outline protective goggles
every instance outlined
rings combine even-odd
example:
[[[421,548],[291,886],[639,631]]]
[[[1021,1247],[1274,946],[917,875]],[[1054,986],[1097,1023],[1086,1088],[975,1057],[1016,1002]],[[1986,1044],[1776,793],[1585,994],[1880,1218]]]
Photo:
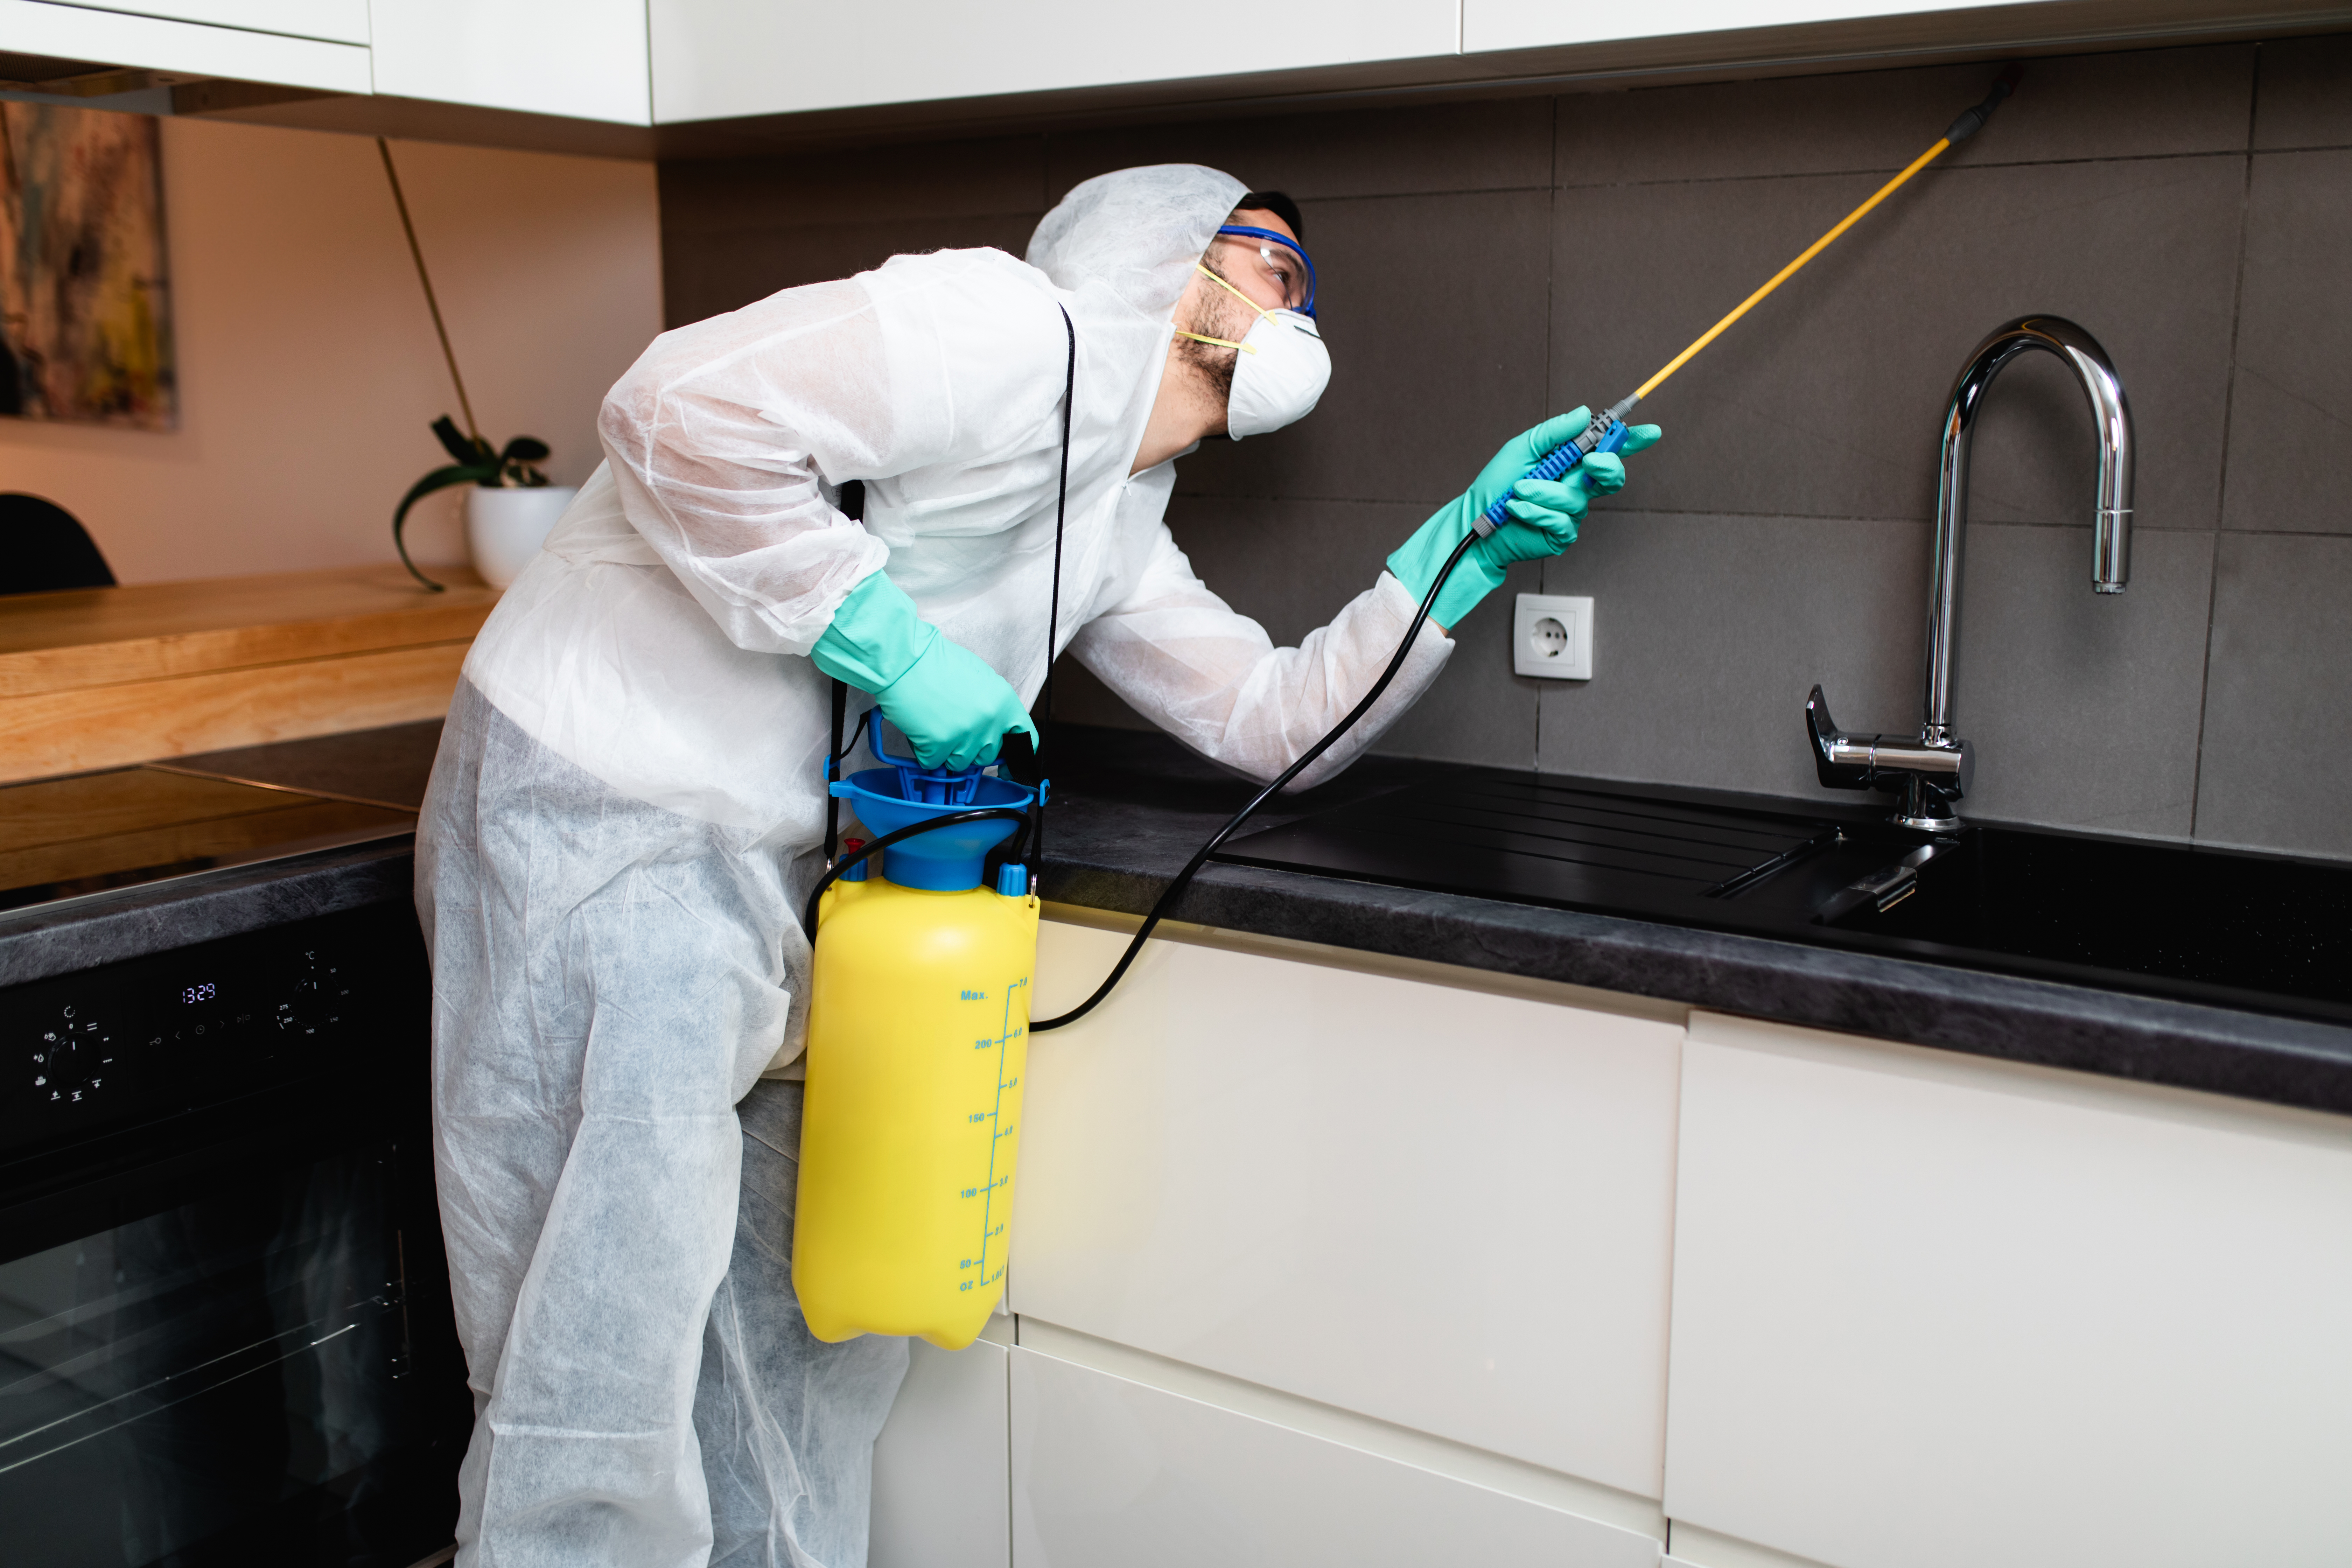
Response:
[[[1262,227],[1240,225],[1227,225],[1216,230],[1218,237],[1259,240],[1258,251],[1262,258],[1272,264],[1275,259],[1267,245],[1276,245],[1296,255],[1305,270],[1306,283],[1303,300],[1286,307],[1311,319],[1315,317],[1316,274],[1311,259],[1296,241],[1276,231]]]

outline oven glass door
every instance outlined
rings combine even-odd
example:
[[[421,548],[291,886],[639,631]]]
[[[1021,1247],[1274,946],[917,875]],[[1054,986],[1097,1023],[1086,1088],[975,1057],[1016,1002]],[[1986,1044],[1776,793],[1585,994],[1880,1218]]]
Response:
[[[416,1249],[439,1250],[422,1145],[377,1135],[359,1146],[221,1171],[175,1205],[0,1265],[0,1558],[56,1568],[120,1568],[220,1563],[406,1567],[451,1540],[456,1505],[451,1480],[470,1415],[446,1373],[446,1279]]]

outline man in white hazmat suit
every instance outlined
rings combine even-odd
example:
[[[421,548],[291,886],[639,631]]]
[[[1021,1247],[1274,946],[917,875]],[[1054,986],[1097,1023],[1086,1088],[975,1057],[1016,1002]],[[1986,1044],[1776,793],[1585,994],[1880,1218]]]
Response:
[[[801,1321],[788,1277],[808,947],[795,916],[820,871],[831,678],[862,688],[929,763],[992,759],[1045,678],[1066,373],[1075,340],[1059,625],[1068,649],[1130,704],[1207,759],[1261,781],[1284,769],[1369,690],[1471,517],[1507,494],[1512,520],[1466,554],[1382,702],[1299,784],[1338,772],[1429,686],[1451,651],[1445,630],[1517,561],[1565,549],[1590,495],[1622,484],[1616,459],[1595,456],[1563,485],[1518,480],[1543,451],[1583,428],[1581,410],[1518,437],[1324,628],[1284,650],[1198,581],[1161,521],[1178,458],[1208,435],[1249,437],[1306,414],[1328,376],[1295,205],[1206,168],[1168,164],[1086,181],[1040,223],[1025,262],[990,249],[904,256],[848,280],[801,288],[659,337],[606,398],[599,425],[607,459],[489,619],[464,667],[418,832],[418,901],[433,963],[436,1171],[457,1310],[478,1415],[460,1482],[463,1566],[775,1564],[854,1568],[865,1561],[871,1449],[907,1364],[903,1340],[814,1341]],[[838,510],[846,481],[865,484],[862,523]]]

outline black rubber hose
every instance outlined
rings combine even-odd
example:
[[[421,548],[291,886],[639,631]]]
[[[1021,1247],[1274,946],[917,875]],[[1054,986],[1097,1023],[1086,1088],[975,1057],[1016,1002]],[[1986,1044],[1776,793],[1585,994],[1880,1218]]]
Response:
[[[998,806],[959,812],[908,826],[877,837],[840,857],[819,879],[807,899],[803,917],[803,929],[813,943],[816,934],[818,903],[824,892],[849,868],[890,847],[913,837],[940,828],[984,820],[1006,819],[1025,825],[1030,817],[1027,807]]]
[[[1475,531],[1466,535],[1446,560],[1421,604],[1394,657],[1365,696],[1343,719],[1238,812],[1198,850],[1156,901],[1111,973],[1082,1004],[1057,1017],[1030,1023],[1032,1033],[1059,1028],[1084,1016],[1104,999],[1124,975],[1147,940],[1210,857],[1267,801],[1281,791],[1346,733],[1368,712],[1391,682],[1412,648],[1439,594],[1457,563],[1480,536]]]

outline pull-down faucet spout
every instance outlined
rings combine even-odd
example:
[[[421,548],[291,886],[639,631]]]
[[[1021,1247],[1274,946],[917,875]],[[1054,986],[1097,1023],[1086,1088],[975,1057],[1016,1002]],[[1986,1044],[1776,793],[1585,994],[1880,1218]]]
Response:
[[[1980,342],[1952,388],[1944,418],[1926,639],[1924,720],[1918,738],[1849,735],[1835,729],[1818,685],[1807,705],[1819,779],[1827,787],[1901,790],[1904,801],[1895,819],[1906,826],[1934,831],[1957,826],[1951,803],[1964,796],[1972,773],[1972,756],[1954,729],[1951,713],[1971,438],[1985,394],[2001,368],[2021,353],[2037,349],[2053,353],[2070,367],[2090,404],[2097,431],[2099,454],[2093,542],[2092,587],[2099,595],[2121,594],[2128,582],[2134,446],[2132,421],[2123,388],[2107,353],[2087,331],[2071,321],[2050,316],[2028,316],[2003,326]]]

